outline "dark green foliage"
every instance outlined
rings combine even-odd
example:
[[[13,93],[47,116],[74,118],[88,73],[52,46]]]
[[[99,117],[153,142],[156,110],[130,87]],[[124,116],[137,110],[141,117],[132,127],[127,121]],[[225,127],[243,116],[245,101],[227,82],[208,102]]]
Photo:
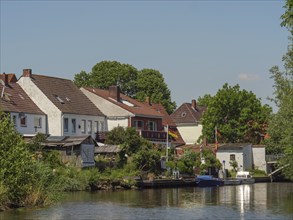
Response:
[[[293,98],[293,52],[293,41],[292,37],[293,33],[292,29],[293,25],[293,13],[292,9],[293,5],[293,0],[287,0],[285,6],[286,10],[282,17],[282,24],[280,25],[287,27],[290,33],[288,49],[287,53],[283,57],[285,71],[280,71],[278,67],[274,67],[270,69],[271,77],[274,81],[274,93],[275,97],[273,100],[278,108],[278,112],[272,116],[269,126],[269,132],[270,138],[267,142],[268,146],[267,151],[271,154],[279,154],[281,153],[285,155],[279,162],[278,166],[283,167],[282,172],[287,178],[293,180]]]
[[[156,103],[161,103],[165,108],[168,113],[172,113],[176,107],[176,103],[171,101],[171,94],[169,89],[164,81],[164,77],[159,71],[151,69],[143,69],[139,71],[134,67],[128,64],[122,64],[116,61],[103,61],[98,63],[92,68],[92,72],[88,73],[82,71],[74,76],[74,83],[79,87],[95,87],[103,89],[107,89],[111,86],[116,85],[120,86],[121,92],[126,95],[144,102],[146,100],[146,96],[150,98],[151,102]]]
[[[137,89],[136,98],[140,101],[145,101],[147,97],[149,98],[151,102],[156,103],[161,103],[169,114],[170,114],[174,111],[176,107],[176,103],[171,101],[171,93],[166,84],[164,81],[164,77],[163,76],[159,71],[151,69],[141,69],[143,70],[139,71],[137,83]]]
[[[256,98],[255,94],[252,93],[245,90],[240,90],[239,84],[232,87],[227,84],[224,84],[222,89],[218,90],[217,94],[212,97],[208,95],[200,99],[203,104],[207,104],[207,111],[204,113],[202,121],[203,127],[203,137],[205,137],[211,142],[215,142],[215,126],[220,132],[222,136],[218,136],[218,141],[220,142],[229,143],[248,142],[256,144],[260,142],[260,135],[265,134],[269,117],[272,109],[267,105],[262,106],[260,99]]]
[[[32,166],[31,167],[32,160],[32,156],[27,149],[24,142],[20,136],[14,129],[14,127],[10,121],[9,117],[0,112],[0,119],[1,117],[0,126],[0,178],[7,191],[9,201],[18,205],[22,205],[31,186],[30,181],[32,177],[33,173]]]

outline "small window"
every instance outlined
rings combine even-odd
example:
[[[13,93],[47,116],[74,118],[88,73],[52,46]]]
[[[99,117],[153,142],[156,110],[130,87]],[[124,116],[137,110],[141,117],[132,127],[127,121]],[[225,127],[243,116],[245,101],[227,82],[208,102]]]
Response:
[[[72,133],[76,133],[76,119],[71,119],[71,127]]]
[[[36,117],[38,116],[34,117],[34,127],[37,128],[41,128],[41,121],[42,123],[41,117]]]
[[[81,123],[81,131],[82,133],[86,133],[86,120],[82,120]]]
[[[157,126],[156,122],[152,121],[149,121],[148,126],[149,124],[148,129],[148,130],[152,131],[156,131],[157,130]]]
[[[231,154],[230,157],[230,161],[235,161],[235,154]]]
[[[98,121],[95,121],[94,124],[94,132],[97,133],[98,131]]]
[[[88,134],[91,134],[92,132],[92,121],[90,120],[88,120],[88,127],[87,131],[88,129]]]
[[[16,125],[17,127],[17,116],[15,115],[12,116],[12,121],[15,127]]]
[[[185,117],[187,114],[185,111],[181,113],[181,117]]]
[[[143,128],[144,126],[144,125],[143,121],[137,120],[135,121],[134,122],[134,127],[137,128]]]
[[[69,129],[69,122],[68,118],[64,118],[64,127],[63,125],[64,129],[64,130],[62,131],[67,132],[69,131],[68,127]]]
[[[27,125],[27,117],[26,116],[22,116],[20,119],[20,123],[21,127],[26,127]]]
[[[99,122],[99,126],[98,130],[100,131],[104,131],[104,122]]]

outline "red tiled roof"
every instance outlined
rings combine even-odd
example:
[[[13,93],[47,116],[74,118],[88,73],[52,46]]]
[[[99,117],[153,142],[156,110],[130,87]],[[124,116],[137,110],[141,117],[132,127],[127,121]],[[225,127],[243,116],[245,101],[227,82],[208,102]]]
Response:
[[[117,101],[110,97],[109,95],[109,91],[96,88],[88,88],[87,86],[86,90],[105,99],[114,104],[132,113],[137,116],[146,117],[156,117],[161,118],[164,116],[159,112],[158,112],[147,105],[134,99],[127,96],[121,93],[120,94],[121,101]],[[132,105],[133,106],[131,106],[124,103],[122,102],[125,101]]]
[[[183,103],[175,112],[171,114],[171,117],[176,124],[191,123],[197,123],[201,121],[201,118],[203,113],[206,109],[206,107],[198,106],[195,108],[193,107],[191,103]]]
[[[16,112],[20,113],[21,112],[35,114],[39,114],[44,115],[44,111],[43,113],[37,106],[17,83],[11,83],[5,87],[4,90],[3,97],[1,97],[0,98],[0,108],[2,111],[9,112]],[[2,96],[1,95],[3,91],[3,86],[4,85],[0,84],[0,96]]]
[[[104,114],[89,100],[71,80],[59,78],[32,74],[32,80],[35,84],[47,97],[58,109],[64,113],[76,114],[85,115],[94,115],[99,116],[97,115],[103,116]]]

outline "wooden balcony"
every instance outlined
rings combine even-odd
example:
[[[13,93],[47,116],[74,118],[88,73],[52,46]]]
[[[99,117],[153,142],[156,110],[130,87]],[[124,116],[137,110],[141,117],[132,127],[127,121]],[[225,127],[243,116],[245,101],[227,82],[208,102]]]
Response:
[[[140,135],[141,136],[146,139],[152,142],[166,142],[167,134],[167,132],[163,131],[152,131],[140,130],[138,131]]]

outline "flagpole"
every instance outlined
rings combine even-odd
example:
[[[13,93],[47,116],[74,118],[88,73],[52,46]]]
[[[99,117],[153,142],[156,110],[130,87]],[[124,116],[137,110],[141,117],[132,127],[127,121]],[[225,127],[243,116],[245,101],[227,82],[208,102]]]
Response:
[[[169,140],[168,136],[170,135],[168,135],[169,131],[169,127],[167,123],[167,131],[166,144],[166,161],[168,161],[168,146]]]
[[[215,139],[216,149],[216,153],[218,149],[218,144],[217,131],[217,126],[215,126]]]

